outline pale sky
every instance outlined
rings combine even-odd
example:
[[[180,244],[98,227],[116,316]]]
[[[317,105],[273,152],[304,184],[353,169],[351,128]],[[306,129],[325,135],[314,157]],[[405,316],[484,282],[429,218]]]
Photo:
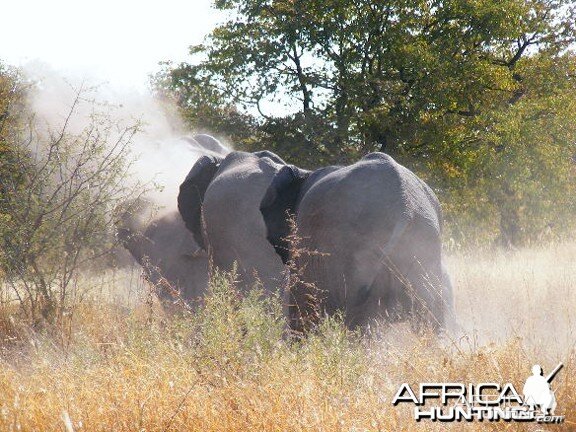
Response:
[[[24,66],[31,61],[39,61],[62,73],[87,74],[100,80],[107,81],[116,86],[132,87],[141,91],[146,89],[149,74],[159,70],[158,62],[165,60],[181,61],[186,60],[189,46],[202,41],[204,36],[225,16],[210,9],[212,0],[164,0],[158,1],[138,0],[0,0],[3,19],[0,28],[0,60],[16,66]]]

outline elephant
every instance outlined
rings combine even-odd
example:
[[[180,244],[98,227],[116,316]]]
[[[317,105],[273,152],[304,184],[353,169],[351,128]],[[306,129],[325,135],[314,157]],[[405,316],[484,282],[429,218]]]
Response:
[[[216,267],[225,271],[230,271],[235,267],[240,288],[244,290],[251,288],[259,281],[266,292],[272,292],[276,290],[281,281],[284,268],[280,258],[276,255],[272,246],[266,239],[266,228],[259,208],[261,200],[272,179],[285,164],[281,158],[269,151],[262,151],[253,153],[234,151],[223,157],[207,155],[197,161],[180,187],[178,198],[178,209],[188,229],[192,232],[195,242],[208,253]]]
[[[352,165],[325,167],[312,172],[289,165],[283,166],[276,174],[262,200],[260,208],[267,230],[267,238],[286,265],[289,261],[298,272],[297,281],[292,284],[287,300],[290,325],[293,330],[303,331],[315,322],[321,314],[344,313],[344,322],[350,328],[367,329],[374,320],[383,318],[390,322],[409,319],[416,331],[427,325],[437,331],[444,328],[447,316],[452,311],[452,288],[442,260],[441,237],[443,219],[439,201],[429,186],[412,172],[384,153],[370,153]],[[293,254],[295,247],[287,239],[291,232],[290,219],[285,215],[294,215],[298,241],[297,254]],[[311,291],[312,283],[318,291]]]
[[[190,148],[202,154],[206,154],[218,156],[224,156],[230,152],[230,149],[229,149],[212,136],[205,134],[197,134],[192,137],[186,136],[181,139],[185,141],[190,145]]]
[[[218,154],[225,155],[231,151],[219,141],[213,137],[209,135],[205,134],[198,134],[194,136],[194,140],[200,144],[204,149],[211,151]]]
[[[157,218],[148,224],[143,224],[133,215],[124,213],[117,229],[117,237],[123,245],[131,254],[138,264],[142,266],[146,278],[158,289],[157,293],[163,301],[173,301],[177,298],[173,294],[172,289],[177,289],[181,298],[192,307],[204,294],[208,287],[208,257],[194,241],[193,237],[184,224],[178,212],[174,210],[163,216]],[[142,208],[140,208],[138,213],[142,213]]]
[[[209,271],[208,256],[195,241],[193,235],[186,227],[176,207],[176,196],[173,203],[169,201],[163,215],[149,221],[154,203],[143,198],[118,209],[121,215],[117,228],[117,238],[143,268],[147,279],[155,286],[159,288],[158,293],[163,300],[174,300],[170,287],[177,289],[180,293],[181,298],[191,304],[205,293],[208,287]],[[197,134],[193,136],[185,136],[180,138],[185,144],[194,159],[207,155],[214,157],[224,157],[231,151],[216,139],[207,134]],[[147,197],[159,205],[158,198]],[[167,156],[179,156],[176,151]],[[127,212],[125,206],[131,207],[133,211]],[[168,282],[169,287],[161,281]]]

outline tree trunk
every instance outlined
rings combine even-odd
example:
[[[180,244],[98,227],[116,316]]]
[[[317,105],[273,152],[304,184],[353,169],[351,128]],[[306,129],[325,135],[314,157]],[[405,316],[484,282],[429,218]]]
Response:
[[[500,218],[500,236],[499,240],[500,244],[506,248],[514,248],[520,245],[521,239],[521,231],[519,207],[516,202],[515,193],[507,182],[503,182],[501,188],[502,186],[503,198],[497,203],[499,208]]]

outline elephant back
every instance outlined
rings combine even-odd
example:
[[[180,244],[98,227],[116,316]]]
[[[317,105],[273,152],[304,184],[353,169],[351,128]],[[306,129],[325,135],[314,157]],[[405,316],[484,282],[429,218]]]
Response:
[[[214,262],[217,266],[225,270],[230,270],[236,261],[238,271],[242,280],[242,286],[248,288],[255,282],[254,272],[258,274],[266,288],[275,289],[283,268],[280,260],[266,239],[266,228],[259,208],[262,198],[274,176],[282,165],[278,164],[268,157],[261,157],[247,152],[232,152],[222,162],[213,180],[207,189],[204,200],[203,214],[207,237]]]

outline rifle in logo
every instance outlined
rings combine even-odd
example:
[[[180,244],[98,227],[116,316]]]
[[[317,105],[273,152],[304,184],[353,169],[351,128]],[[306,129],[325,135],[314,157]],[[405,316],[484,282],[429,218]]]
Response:
[[[556,375],[563,367],[564,366],[563,363],[559,363],[553,371],[546,377],[546,381],[549,383],[554,379]]]

